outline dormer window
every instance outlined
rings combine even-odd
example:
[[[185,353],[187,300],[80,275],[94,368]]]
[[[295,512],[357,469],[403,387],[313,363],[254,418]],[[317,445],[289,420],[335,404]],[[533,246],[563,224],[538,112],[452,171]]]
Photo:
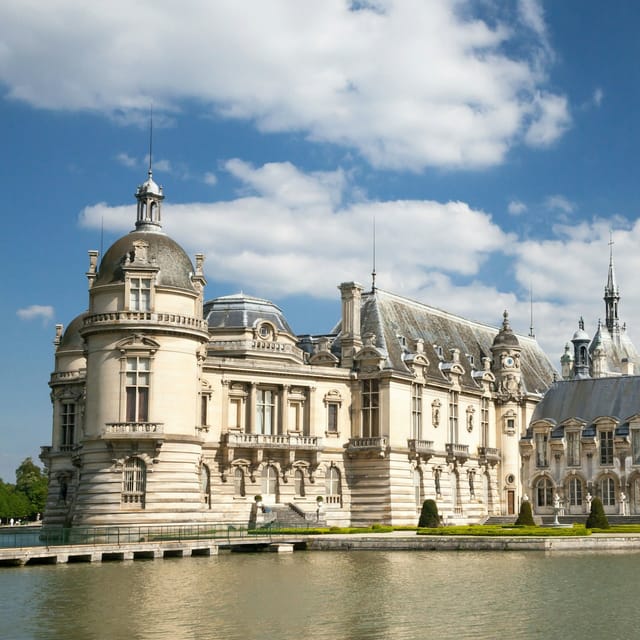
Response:
[[[129,311],[151,311],[151,289],[152,279],[149,277],[143,277],[131,276],[128,281],[129,287]]]
[[[442,346],[437,345],[433,345],[434,347],[434,349],[439,359],[443,360],[444,358],[444,352]]]
[[[275,335],[274,327],[270,323],[266,322],[263,322],[258,325],[257,330],[257,334],[260,339],[265,340],[273,340]]]

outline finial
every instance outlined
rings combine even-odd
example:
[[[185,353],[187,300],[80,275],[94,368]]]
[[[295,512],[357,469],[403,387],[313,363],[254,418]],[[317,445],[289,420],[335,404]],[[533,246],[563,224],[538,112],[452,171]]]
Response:
[[[374,214],[373,221],[373,236],[372,259],[372,293],[374,293],[376,289],[376,219]]]
[[[584,331],[584,320],[582,316],[581,316],[579,320],[579,329]]]
[[[508,311],[505,309],[503,313],[503,330],[510,330],[509,319]]]
[[[152,150],[153,128],[153,107],[151,102],[150,107],[150,121],[149,144],[149,161],[148,174],[151,179],[152,175]]]

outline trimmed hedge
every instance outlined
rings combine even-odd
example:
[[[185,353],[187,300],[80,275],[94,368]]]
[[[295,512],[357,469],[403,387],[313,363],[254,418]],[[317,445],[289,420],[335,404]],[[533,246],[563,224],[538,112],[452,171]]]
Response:
[[[433,528],[441,526],[436,502],[432,499],[428,499],[423,502],[421,513],[419,519],[418,527],[424,527]]]
[[[533,517],[531,505],[530,501],[523,501],[520,507],[520,511],[517,519],[514,524],[516,525],[535,527],[536,525]]]
[[[591,504],[591,508],[589,516],[586,522],[586,527],[590,529],[609,529],[610,525],[604,510],[601,499],[597,497],[594,497]]]

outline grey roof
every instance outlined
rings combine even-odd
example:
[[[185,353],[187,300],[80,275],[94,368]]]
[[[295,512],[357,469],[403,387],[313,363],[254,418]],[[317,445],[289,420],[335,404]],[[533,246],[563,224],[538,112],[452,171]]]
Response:
[[[87,312],[83,312],[71,321],[66,328],[60,341],[57,351],[71,351],[85,348],[84,347],[84,341],[80,334],[80,330],[83,326],[85,317],[90,314]]]
[[[242,293],[232,295],[224,296],[207,301],[204,305],[204,317],[210,329],[234,329],[253,328],[262,321],[267,321],[273,324],[278,331],[282,331],[294,335],[279,307],[267,300],[246,295]]]
[[[622,376],[605,378],[564,380],[554,382],[534,411],[531,422],[544,419],[560,423],[572,417],[585,421],[589,427],[597,418],[607,416],[614,417],[623,424],[625,420],[640,412],[640,376]]]
[[[494,327],[469,320],[427,305],[380,289],[363,295],[361,310],[361,335],[371,332],[376,333],[376,345],[386,356],[386,367],[401,372],[410,373],[404,360],[410,351],[415,351],[415,341],[420,338],[424,340],[424,353],[429,361],[428,376],[435,380],[445,381],[445,377],[440,367],[442,361],[436,349],[442,348],[444,361],[451,361],[451,349],[458,349],[460,353],[460,363],[465,371],[460,384],[470,388],[479,388],[471,373],[483,369],[482,358],[491,356],[491,347],[499,331]],[[555,372],[550,360],[533,338],[518,335],[517,340],[521,349],[521,362],[522,380],[528,392],[543,393],[553,381]],[[338,336],[336,348],[340,341]]]
[[[190,277],[194,270],[191,260],[180,246],[172,239],[164,233],[154,230],[133,231],[116,241],[106,252],[102,258],[94,285],[100,285],[124,282],[124,274],[122,266],[126,257],[133,249],[133,243],[137,240],[142,240],[149,244],[147,254],[150,265],[159,267],[157,282],[159,286],[174,287],[196,292]]]
[[[630,338],[624,328],[620,328],[617,335],[612,336],[605,326],[600,325],[589,348],[590,353],[593,353],[597,346],[601,346],[604,351],[606,358],[607,370],[610,372],[623,373],[627,370],[623,361],[628,361],[636,364],[636,371],[640,366],[640,356]]]

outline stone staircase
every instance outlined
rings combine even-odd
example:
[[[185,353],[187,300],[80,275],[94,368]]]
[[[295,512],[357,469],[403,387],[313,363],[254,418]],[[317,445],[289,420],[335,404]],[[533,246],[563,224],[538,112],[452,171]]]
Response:
[[[262,518],[258,518],[256,522],[250,523],[250,526],[261,525],[260,520],[262,520],[262,526],[267,525],[273,528],[301,528],[317,526],[326,526],[326,515],[321,511],[319,518],[317,512],[305,511],[293,503],[289,503],[285,505],[269,505]]]

